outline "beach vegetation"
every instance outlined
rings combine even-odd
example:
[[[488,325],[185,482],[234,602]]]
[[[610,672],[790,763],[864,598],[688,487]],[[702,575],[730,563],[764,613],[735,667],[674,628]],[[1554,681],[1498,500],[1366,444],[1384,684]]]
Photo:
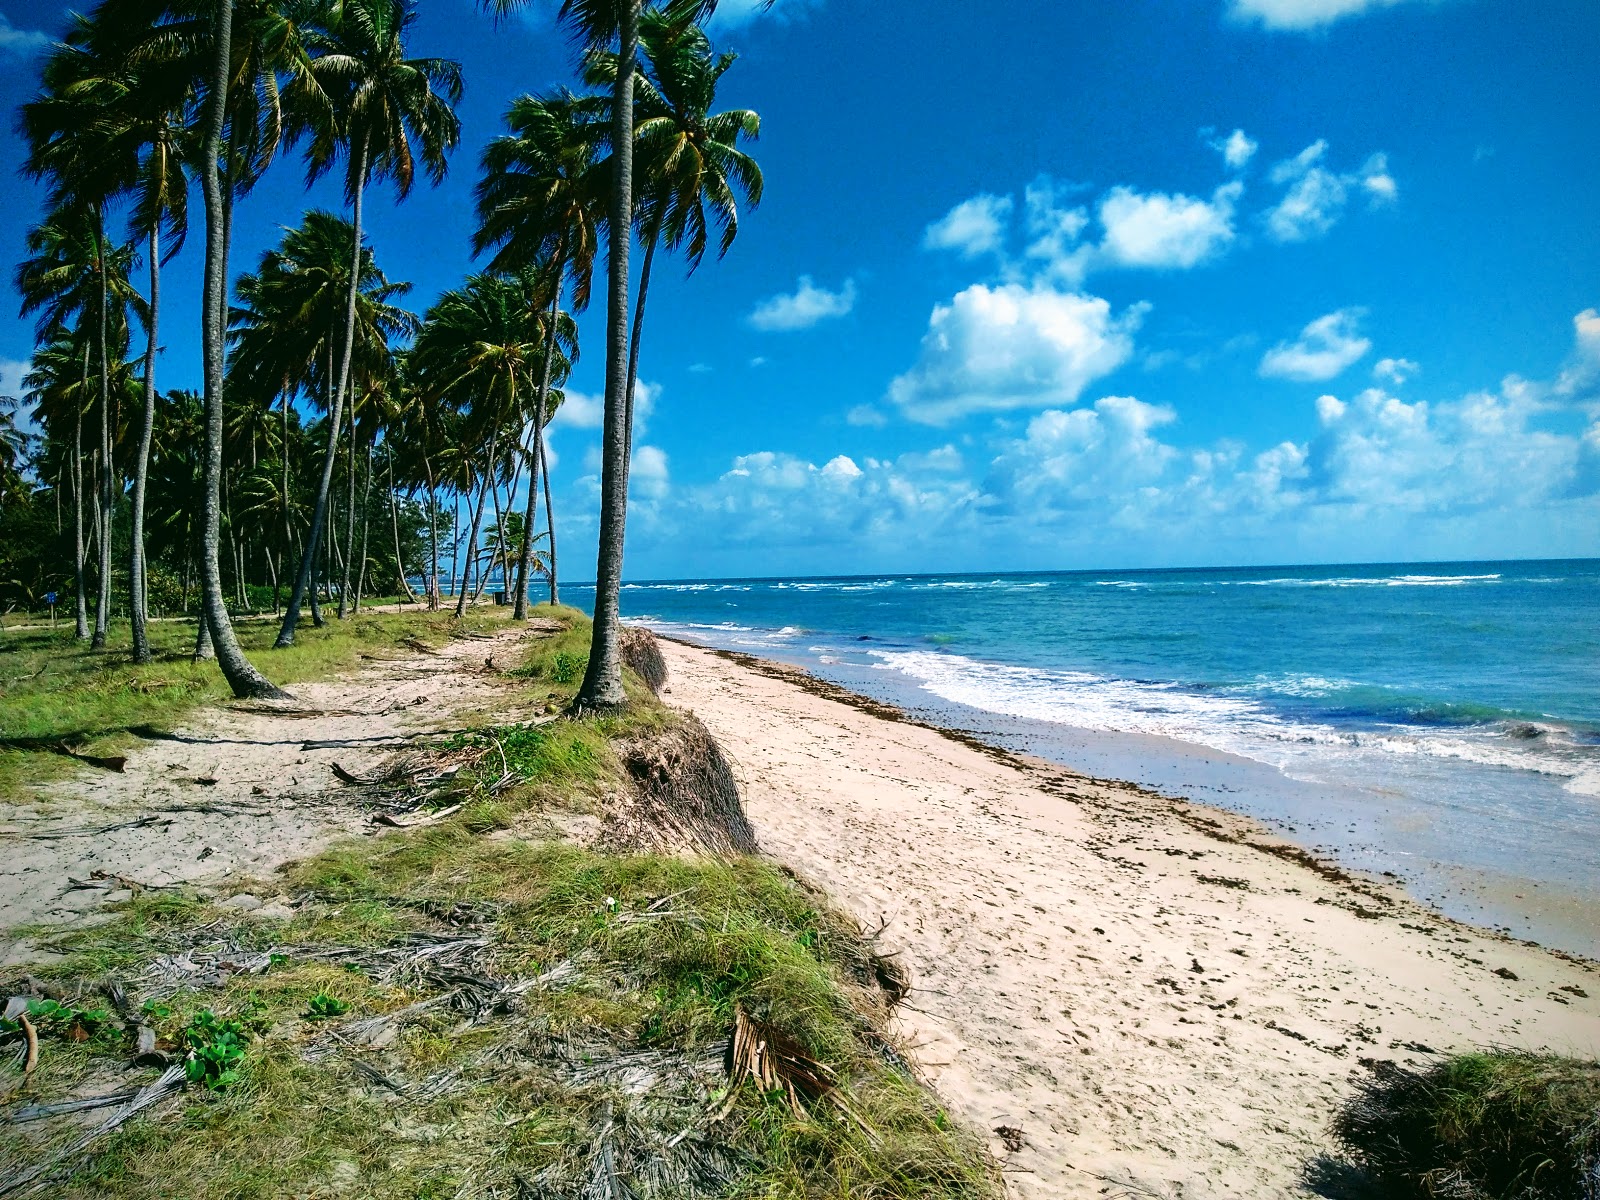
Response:
[[[128,1015],[127,1030],[99,1048],[70,1043],[40,1068],[33,1090],[48,1096],[124,1071],[137,1023],[182,1067],[189,1086],[79,1153],[71,1149],[81,1127],[46,1122],[0,1130],[0,1177],[22,1164],[49,1164],[52,1195],[128,1200],[169,1195],[175,1178],[190,1197],[291,1196],[360,1185],[362,1195],[574,1195],[600,1176],[640,1197],[998,1197],[999,1181],[980,1144],[912,1073],[885,1027],[897,995],[880,982],[894,976],[867,935],[820,892],[752,853],[694,851],[695,834],[668,850],[628,841],[628,823],[608,820],[634,788],[631,761],[644,752],[658,774],[706,769],[680,760],[699,736],[629,676],[630,705],[594,716],[486,726],[439,743],[434,752],[453,764],[466,806],[435,823],[337,843],[254,888],[282,890],[293,914],[266,919],[179,891],[136,895],[101,923],[34,933],[54,956],[34,969],[45,987]],[[578,614],[545,608],[534,613],[559,630],[529,643],[522,669],[506,677],[512,698],[535,708],[553,686],[540,668],[589,631]],[[558,835],[565,813],[599,816],[604,832],[588,845]]]
[[[1333,1132],[1351,1160],[1364,1170],[1384,1195],[1459,1200],[1588,1200],[1600,1182],[1600,1062],[1556,1055],[1499,1049],[1455,1056],[1423,1069],[1378,1062],[1336,1119]]]

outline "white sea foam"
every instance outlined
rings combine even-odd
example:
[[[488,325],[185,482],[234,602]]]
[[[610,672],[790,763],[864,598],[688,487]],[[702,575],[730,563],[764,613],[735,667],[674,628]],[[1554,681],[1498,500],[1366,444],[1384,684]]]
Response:
[[[1557,732],[1526,740],[1507,737],[1503,726],[1439,730],[1398,724],[1363,732],[1280,716],[1247,695],[1234,692],[1195,692],[1172,683],[1135,681],[1079,672],[1055,671],[984,662],[953,653],[871,649],[879,667],[908,676],[934,696],[984,711],[1099,731],[1156,735],[1190,742],[1261,761],[1298,776],[1322,777],[1334,760],[1374,753],[1461,761],[1487,766],[1528,770],[1572,781],[1567,788],[1587,794],[1590,787],[1600,787],[1600,748],[1582,746]],[[1318,695],[1348,685],[1348,681],[1298,676],[1304,695]]]

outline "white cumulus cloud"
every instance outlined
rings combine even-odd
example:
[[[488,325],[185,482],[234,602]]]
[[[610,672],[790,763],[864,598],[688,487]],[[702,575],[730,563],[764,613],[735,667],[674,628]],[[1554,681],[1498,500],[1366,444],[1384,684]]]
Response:
[[[1281,342],[1266,352],[1258,369],[1262,376],[1304,381],[1324,381],[1334,378],[1366,354],[1371,347],[1371,341],[1360,334],[1359,326],[1363,310],[1351,308],[1336,311],[1313,320],[1303,328],[1298,338],[1291,342]]]
[[[1230,170],[1239,171],[1244,169],[1254,157],[1259,148],[1259,142],[1249,137],[1241,128],[1236,128],[1231,134],[1211,141],[1210,145],[1221,154],[1225,164]]]
[[[1326,165],[1328,143],[1321,138],[1291,158],[1275,164],[1268,176],[1273,184],[1288,185],[1280,201],[1263,215],[1268,235],[1278,242],[1299,242],[1326,234],[1343,216],[1353,190],[1360,189],[1373,207],[1393,203],[1398,197],[1398,185],[1390,173],[1385,153],[1372,154],[1358,171],[1337,173]]]
[[[1114,371],[1129,359],[1144,308],[1136,306],[1115,317],[1107,300],[1039,285],[1028,287],[1014,283],[995,286],[975,284],[933,309],[916,365],[892,381],[887,398],[912,420],[939,425],[970,413],[1072,405],[1088,384]]]
[[[760,302],[749,316],[749,323],[759,330],[784,332],[807,329],[825,320],[846,316],[853,308],[856,294],[854,279],[847,279],[836,292],[817,286],[809,275],[802,275],[794,293],[780,293]]]
[[[1372,373],[1375,379],[1398,387],[1421,371],[1420,365],[1412,360],[1401,358],[1385,357],[1375,363]]]
[[[741,28],[764,16],[771,16],[781,21],[796,18],[821,5],[822,0],[774,0],[769,4],[768,0],[721,0],[708,22],[708,27],[714,30]]]
[[[1236,20],[1259,24],[1267,29],[1304,32],[1323,28],[1341,19],[1405,2],[1405,0],[1230,0],[1229,14]]]
[[[1099,216],[1104,229],[1099,255],[1108,263],[1119,266],[1187,269],[1214,258],[1234,240],[1233,211],[1243,187],[1235,181],[1217,188],[1210,200],[1179,194],[1141,193],[1126,185],[1114,188],[1100,201]]]
[[[926,249],[954,251],[964,258],[972,258],[987,253],[999,253],[1003,251],[1014,201],[1010,195],[1001,196],[984,193],[959,203],[943,217],[929,225],[925,230],[922,244]]]

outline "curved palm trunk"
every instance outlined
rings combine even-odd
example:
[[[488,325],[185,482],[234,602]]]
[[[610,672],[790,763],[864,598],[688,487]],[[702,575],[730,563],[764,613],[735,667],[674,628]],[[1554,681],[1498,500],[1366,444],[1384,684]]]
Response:
[[[535,426],[528,497],[525,514],[524,543],[518,566],[517,593],[514,620],[525,620],[527,616],[528,586],[532,561],[539,478],[543,472],[543,437],[552,372],[557,319],[566,243],[564,235],[556,260],[557,282],[548,311],[542,378],[536,401]]]
[[[541,438],[539,445],[539,466],[544,480],[543,484],[547,526],[550,547],[549,562],[550,603],[553,607],[559,604],[556,539],[551,498],[550,474],[545,453],[544,443]]]
[[[224,603],[218,558],[223,440],[223,351],[226,292],[223,205],[218,159],[223,130],[230,56],[233,0],[218,0],[214,32],[216,60],[211,84],[202,176],[207,228],[203,317],[204,384],[206,415],[201,571],[203,616],[222,671],[236,697],[277,698],[286,695],[251,665],[238,643]]]
[[[373,470],[373,448],[369,442],[365,457],[366,461],[361,516],[361,544],[359,566],[356,572],[352,614],[359,612],[366,576],[368,563],[370,502]]]
[[[108,284],[103,209],[96,207],[97,252],[99,269],[99,318],[98,337],[100,384],[101,450],[104,472],[100,479],[100,518],[98,599],[91,649],[103,649],[107,639],[111,583],[111,537],[114,506],[108,351]]]
[[[466,560],[467,571],[471,570],[477,549],[477,538],[488,488],[492,485],[498,430],[492,432],[486,467],[485,477],[475,505],[469,535]],[[464,617],[470,593],[464,573],[458,596],[454,615],[458,618]]]
[[[395,497],[395,490],[393,470],[393,447],[386,441],[386,463],[391,523],[397,572],[401,586],[410,603],[417,604],[417,597],[410,587],[401,553],[400,540],[398,534],[397,503]]]
[[[645,243],[645,253],[641,269],[630,341],[625,410],[627,460],[631,470],[631,453],[633,446],[634,402],[645,308],[654,258],[658,243],[664,214],[659,206]]]
[[[602,489],[591,646],[585,676],[572,705],[578,711],[618,707],[627,702],[621,675],[619,604],[627,506],[628,462],[626,392],[628,361],[629,254],[632,216],[633,88],[641,0],[626,0],[620,22],[619,55],[612,103],[614,180],[609,219],[609,276],[606,390],[604,416]]]
[[[345,541],[341,565],[341,581],[337,615],[340,620],[345,619],[350,613],[351,575],[354,561],[356,513],[356,483],[357,475],[355,458],[357,433],[355,415],[355,403],[352,399],[348,408],[349,430],[350,438],[347,449],[347,500]]]
[[[346,313],[345,332],[341,366],[330,412],[328,447],[305,551],[275,645],[280,648],[293,644],[305,591],[310,582],[315,557],[325,521],[336,456],[341,417],[350,374],[362,247],[362,206],[368,149],[364,143],[359,153],[356,187],[353,202],[354,247]]]
[[[87,617],[87,599],[85,591],[85,562],[86,556],[83,503],[82,401],[87,391],[88,375],[88,345],[84,345],[81,384],[77,399],[77,409],[74,434],[73,475],[75,534],[75,639],[82,641],[90,637]]]
[[[145,577],[144,531],[146,483],[155,409],[155,367],[160,298],[159,223],[153,224],[149,236],[150,272],[150,295],[147,348],[144,367],[144,403],[139,444],[134,464],[130,543],[130,614],[133,643],[133,662],[143,664],[153,660],[148,640]]]
[[[431,573],[426,583],[429,611],[437,611],[440,606],[440,599],[438,581],[439,573],[438,520],[438,497],[429,455],[423,454],[423,460],[429,494],[430,553],[431,565]]]

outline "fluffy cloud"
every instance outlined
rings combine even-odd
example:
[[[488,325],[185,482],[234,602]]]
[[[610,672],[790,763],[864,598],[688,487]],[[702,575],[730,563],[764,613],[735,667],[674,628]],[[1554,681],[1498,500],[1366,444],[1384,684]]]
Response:
[[[1410,359],[1385,357],[1381,359],[1374,365],[1372,374],[1375,379],[1398,387],[1421,371],[1420,365]]]
[[[55,39],[42,31],[24,30],[15,28],[3,13],[0,13],[0,54],[10,54],[22,57],[27,57],[42,52],[52,44]]]
[[[1600,310],[1590,308],[1576,315],[1573,320],[1575,345],[1571,361],[1558,380],[1556,391],[1562,397],[1582,396],[1600,388]]]
[[[1135,306],[1117,318],[1106,300],[1042,286],[976,284],[933,309],[917,364],[891,382],[887,398],[911,420],[941,425],[967,413],[1071,405],[1087,385],[1120,367],[1133,353],[1133,337],[1145,310]]]
[[[846,413],[846,422],[852,426],[863,427],[885,427],[888,423],[888,418],[881,410],[870,404],[857,404]]]
[[[1083,189],[1055,181],[1046,176],[1041,176],[1025,189],[1026,230],[1029,239],[1027,253],[1029,257],[1050,260],[1061,259],[1071,253],[1090,222],[1088,211],[1080,206],[1069,206],[1067,200]]]
[[[1098,212],[1105,232],[1098,253],[1106,263],[1119,266],[1155,268],[1190,268],[1215,257],[1234,240],[1233,211],[1243,186],[1235,182],[1218,187],[1209,201],[1181,194],[1141,193],[1127,186],[1113,188],[1101,201]]]
[[[629,463],[629,491],[631,496],[652,500],[661,500],[668,493],[670,485],[667,454],[654,445],[636,444]]]
[[[1385,153],[1373,154],[1357,172],[1337,173],[1325,166],[1328,143],[1319,139],[1293,157],[1275,164],[1268,176],[1272,183],[1288,187],[1280,201],[1263,215],[1268,235],[1278,242],[1299,242],[1326,234],[1341,219],[1353,190],[1359,189],[1374,206],[1391,203],[1398,198],[1398,186],[1389,171]]]
[[[964,258],[971,258],[988,253],[1001,253],[1004,248],[1010,217],[1014,204],[1011,196],[981,194],[958,204],[943,217],[926,228],[922,243],[925,249],[954,251]]]
[[[697,561],[739,573],[756,567],[798,571],[929,569],[973,564],[1058,565],[1080,562],[1262,561],[1265,556],[1332,560],[1378,554],[1443,557],[1499,554],[1568,555],[1589,552],[1600,534],[1600,411],[1577,419],[1558,382],[1535,384],[1511,377],[1497,389],[1444,400],[1405,401],[1377,386],[1305,405],[1309,437],[1254,449],[1233,442],[1185,443],[1174,410],[1129,396],[1106,396],[1085,407],[1052,406],[984,447],[953,443],[904,454],[891,461],[841,454],[814,461],[771,450],[742,456],[718,480],[673,492],[648,518],[661,536],[695,531]],[[1575,362],[1600,349],[1600,312],[1579,314]]]
[[[1231,0],[1228,14],[1235,19],[1249,23],[1257,23],[1268,29],[1304,32],[1323,28],[1338,20],[1376,9],[1388,7],[1404,2],[1404,0]]]
[[[853,308],[856,292],[854,281],[848,278],[836,292],[816,286],[811,277],[802,275],[799,280],[796,291],[789,294],[778,294],[760,302],[749,316],[749,323],[759,330],[784,332],[807,329],[825,320],[846,316]]]
[[[1242,129],[1237,128],[1226,137],[1214,139],[1209,144],[1222,155],[1225,164],[1230,170],[1239,171],[1244,169],[1254,157],[1259,148],[1258,142],[1246,135]]]
[[[1151,405],[1132,397],[1112,396],[1098,400],[1092,408],[1069,411],[1049,410],[1031,419],[1024,437],[1008,446],[993,462],[986,489],[1008,509],[1046,502],[1052,512],[1096,506],[1111,498],[1114,508],[1146,487],[1160,482],[1179,452],[1157,440],[1152,431],[1177,419],[1171,408]]]
[[[1363,313],[1361,309],[1343,309],[1319,317],[1305,326],[1296,341],[1280,343],[1265,353],[1258,369],[1262,376],[1304,381],[1320,382],[1332,379],[1366,354],[1371,346],[1370,340],[1360,335],[1359,323]]]

